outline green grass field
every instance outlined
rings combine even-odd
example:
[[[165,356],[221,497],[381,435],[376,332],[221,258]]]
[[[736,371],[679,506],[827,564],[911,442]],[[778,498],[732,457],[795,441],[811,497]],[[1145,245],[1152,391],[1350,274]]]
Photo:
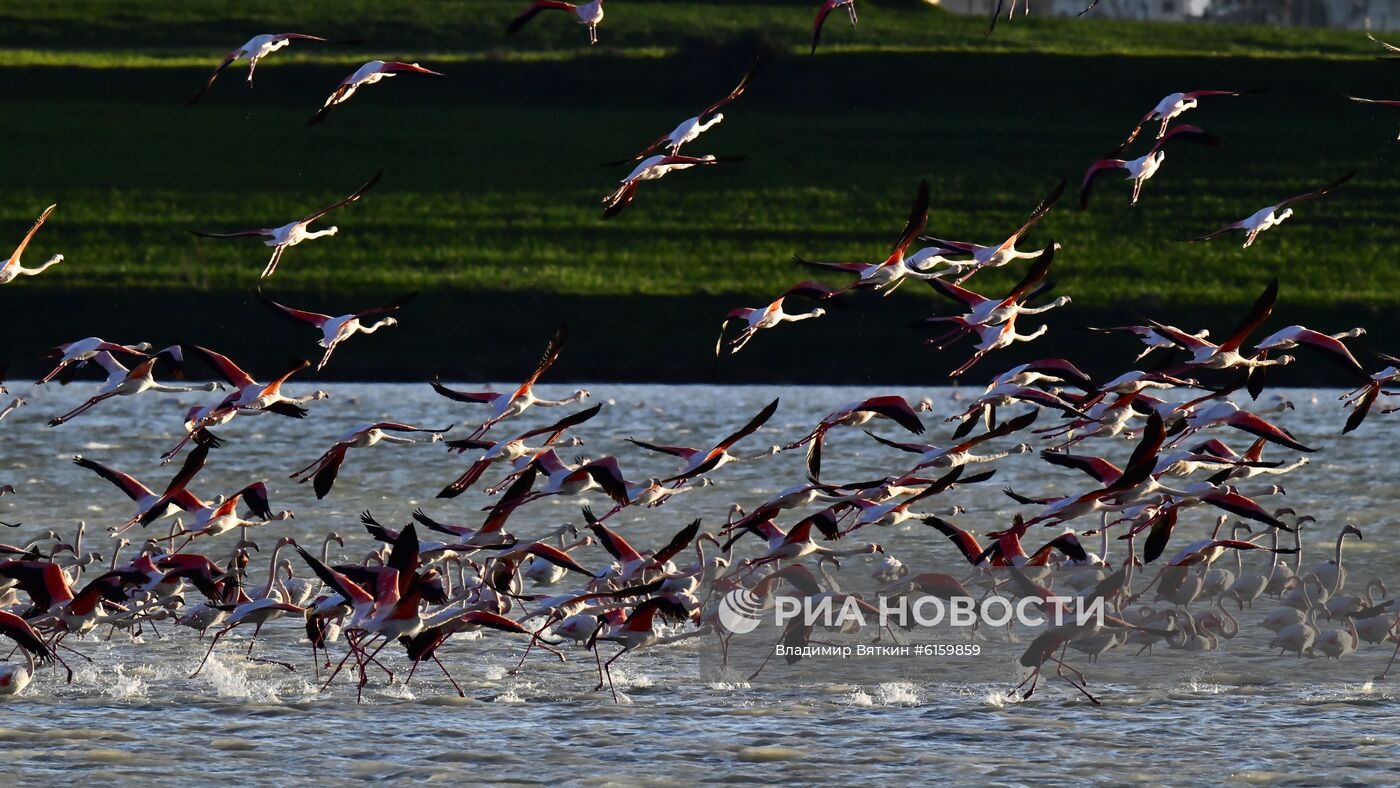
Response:
[[[877,259],[887,253],[921,177],[933,185],[930,232],[978,242],[999,241],[1061,177],[1072,191],[1028,241],[1063,243],[1054,278],[1081,310],[1218,306],[1248,303],[1271,275],[1281,276],[1284,303],[1293,309],[1388,309],[1400,302],[1400,266],[1395,265],[1400,112],[1351,104],[1342,93],[1400,99],[1400,64],[1375,61],[1379,49],[1357,32],[1114,23],[1091,19],[1018,19],[984,39],[984,20],[951,16],[913,1],[861,1],[859,28],[834,15],[816,57],[805,55],[814,2],[678,2],[622,0],[610,4],[596,49],[567,17],[545,14],[512,40],[500,31],[524,0],[382,4],[365,2],[245,3],[212,14],[198,4],[86,2],[0,5],[0,101],[9,153],[0,205],[0,237],[18,240],[45,204],[60,206],[25,256],[31,265],[61,251],[67,261],[44,276],[4,288],[28,333],[36,330],[24,307],[79,293],[119,299],[138,290],[183,306],[239,296],[255,285],[269,250],[256,240],[210,241],[186,233],[278,225],[346,194],[383,166],[379,189],[332,218],[341,234],[289,250],[267,290],[287,300],[347,309],[419,288],[489,304],[558,297],[586,312],[588,300],[640,294],[627,304],[665,336],[707,352],[721,313],[701,327],[665,324],[676,304],[753,305],[810,273],[788,262],[795,252],[818,259]],[[1261,96],[1210,101],[1186,117],[1225,139],[1219,149],[1176,147],[1136,208],[1128,208],[1128,184],[1102,180],[1089,211],[1078,211],[1073,194],[1088,163],[1115,147],[1141,114],[1172,89],[1270,86]],[[750,92],[690,151],[748,155],[744,163],[678,174],[642,187],[635,204],[616,220],[602,221],[599,201],[627,168],[606,168],[728,90],[758,52],[765,63]],[[1297,217],[1244,250],[1231,238],[1200,245],[1179,242],[1355,168],[1362,174],[1334,198],[1302,206]],[[281,29],[367,39],[359,46],[296,44],[261,63],[251,91],[242,66],[227,71],[201,104],[183,106],[223,54],[253,34]],[[315,128],[305,121],[342,77],[371,56],[401,56],[451,73],[457,81],[398,79],[370,87]],[[894,307],[866,304],[896,326],[928,311],[902,294]],[[987,292],[1003,288],[1020,273],[1009,269],[972,280]]]

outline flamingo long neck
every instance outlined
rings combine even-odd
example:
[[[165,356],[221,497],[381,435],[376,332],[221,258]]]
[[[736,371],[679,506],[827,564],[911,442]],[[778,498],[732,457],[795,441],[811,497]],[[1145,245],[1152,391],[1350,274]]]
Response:
[[[1331,590],[1331,595],[1335,595],[1340,589],[1343,583],[1343,546],[1346,533],[1344,530],[1338,536],[1336,541],[1334,559],[1336,568],[1334,576],[1334,580]]]
[[[395,324],[394,320],[390,318],[384,318],[368,326],[361,325],[360,331],[364,334],[371,334],[381,328],[391,326]]]
[[[332,538],[328,536],[323,542],[321,554],[321,560],[323,564],[329,565],[329,547],[332,541],[336,541]]]
[[[270,558],[268,579],[259,598],[262,599],[267,599],[271,594],[274,584],[278,582],[278,558],[280,553],[287,544],[279,541]]]

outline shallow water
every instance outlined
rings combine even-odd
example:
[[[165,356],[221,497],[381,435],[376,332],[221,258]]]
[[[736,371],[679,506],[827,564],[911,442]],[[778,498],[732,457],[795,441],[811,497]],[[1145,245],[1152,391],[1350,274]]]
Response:
[[[1262,601],[1226,654],[1166,655],[1138,666],[1115,650],[1086,670],[1103,707],[1094,707],[1065,685],[1048,683],[1028,702],[1013,697],[1014,669],[981,664],[976,674],[913,672],[907,681],[868,681],[855,666],[822,682],[710,682],[697,679],[704,647],[695,640],[628,655],[615,672],[623,703],[593,689],[596,669],[581,651],[562,665],[546,655],[510,676],[522,643],[509,637],[457,637],[439,652],[469,697],[460,700],[432,665],[423,667],[408,688],[372,672],[364,703],[355,703],[353,681],[319,692],[298,621],[273,622],[258,641],[257,656],[294,663],[296,671],[243,659],[247,633],[228,636],[201,676],[188,678],[206,648],[192,631],[163,624],[135,645],[122,635],[73,642],[93,663],[67,655],[77,674],[71,686],[46,669],[23,695],[2,703],[0,772],[20,781],[279,782],[294,778],[661,782],[815,780],[862,784],[943,776],[1004,784],[1095,781],[1400,782],[1400,678],[1373,684],[1391,649],[1370,645],[1339,661],[1271,657],[1254,619],[1276,603]],[[351,454],[328,500],[286,478],[355,424],[384,418],[439,426],[475,423],[480,411],[441,399],[423,385],[337,385],[303,422],[273,416],[243,417],[215,431],[227,440],[192,487],[206,497],[267,478],[274,509],[293,508],[297,518],[251,532],[267,548],[283,533],[313,545],[331,528],[348,537],[340,558],[356,560],[373,546],[357,522],[362,510],[397,528],[418,505],[437,518],[475,524],[489,499],[478,491],[448,502],[433,496],[470,461],[435,446],[378,446]],[[211,395],[146,396],[105,404],[57,430],[43,424],[87,395],[76,385],[48,391],[1,423],[0,478],[20,491],[0,499],[0,520],[24,522],[18,532],[0,528],[0,541],[17,543],[50,527],[68,537],[79,518],[88,524],[85,548],[111,554],[104,530],[134,510],[115,488],[67,461],[78,453],[131,473],[153,487],[163,486],[174,469],[158,467],[158,455],[176,439],[180,413]],[[1374,575],[1400,581],[1400,551],[1394,544],[1396,419],[1376,415],[1352,437],[1338,434],[1345,417],[1332,391],[1289,391],[1298,411],[1274,417],[1321,452],[1283,482],[1288,495],[1267,505],[1290,505],[1321,520],[1305,531],[1305,566],[1328,556],[1343,521],[1362,527],[1365,542],[1348,541],[1349,591]],[[778,395],[783,406],[766,428],[739,447],[743,453],[799,437],[827,410],[874,393],[875,389],[609,385],[589,388],[610,406],[581,430],[588,455],[617,454],[630,479],[665,475],[676,463],[625,444],[628,435],[671,444],[712,444]],[[749,505],[802,479],[801,451],[757,463],[726,466],[711,488],[688,492],[656,510],[611,521],[633,543],[657,546],[694,516],[715,528],[733,501]],[[1001,461],[995,482],[954,491],[964,525],[978,532],[1004,525],[1018,509],[998,491],[1006,484],[1033,496],[1087,489],[1081,477],[1026,454]],[[853,480],[896,471],[903,458],[849,429],[829,438],[824,477]],[[580,503],[606,504],[596,496],[534,503],[511,518],[510,531],[528,538],[578,517]],[[907,563],[924,553],[956,558],[947,542],[919,525],[869,533]],[[1182,519],[1174,544],[1208,531],[1215,513],[1197,510]],[[877,392],[932,397],[937,418],[957,409],[955,390]],[[563,413],[537,408],[519,423],[545,425]],[[1122,462],[1130,443],[1091,444]],[[233,546],[230,534],[202,547],[219,558]],[[266,552],[254,555],[253,586],[266,577]],[[934,441],[949,435],[942,423],[926,415]],[[585,565],[602,564],[600,549],[579,552]],[[854,558],[838,571],[860,573],[866,558]],[[396,653],[385,662],[402,675],[408,664]]]

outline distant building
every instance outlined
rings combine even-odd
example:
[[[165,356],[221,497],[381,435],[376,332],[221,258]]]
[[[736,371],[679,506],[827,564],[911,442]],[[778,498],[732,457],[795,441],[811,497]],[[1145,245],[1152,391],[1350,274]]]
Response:
[[[1197,20],[1281,26],[1308,26],[1358,29],[1369,20],[1376,29],[1400,29],[1400,0],[1101,0],[1092,13],[1105,18],[1169,21]],[[1031,15],[1073,16],[1082,13],[1092,0],[1030,0]],[[990,15],[998,0],[925,0],[954,14]],[[1021,0],[1016,0],[1019,12]]]

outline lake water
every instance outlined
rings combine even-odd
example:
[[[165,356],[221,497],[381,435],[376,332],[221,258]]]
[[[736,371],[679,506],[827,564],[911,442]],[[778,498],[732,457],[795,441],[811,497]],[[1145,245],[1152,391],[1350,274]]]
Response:
[[[565,663],[534,657],[518,675],[507,675],[521,652],[519,638],[458,636],[439,652],[469,697],[461,700],[431,664],[407,688],[371,671],[364,704],[345,680],[320,693],[297,619],[266,627],[257,654],[295,664],[295,671],[242,658],[248,633],[229,635],[199,678],[188,678],[206,648],[191,630],[164,625],[135,645],[123,636],[72,641],[93,663],[66,654],[77,673],[71,686],[46,669],[24,694],[0,704],[1,771],[8,782],[97,781],[278,783],[294,779],[578,782],[817,781],[868,785],[946,778],[1004,783],[1267,780],[1323,783],[1400,781],[1400,678],[1372,683],[1392,649],[1370,645],[1339,661],[1270,657],[1256,619],[1277,604],[1266,600],[1240,616],[1245,633],[1220,654],[1168,654],[1137,667],[1120,649],[1085,669],[1103,706],[1094,707],[1065,685],[1050,681],[1028,702],[1012,696],[1016,667],[981,664],[976,674],[912,672],[905,681],[865,681],[857,668],[833,671],[825,682],[699,680],[703,639],[628,654],[615,672],[623,703],[597,691],[593,659],[579,650]],[[398,528],[419,505],[437,518],[476,525],[489,498],[478,490],[448,502],[433,496],[470,461],[436,446],[379,446],[352,452],[327,501],[286,477],[359,422],[388,419],[438,426],[479,422],[480,407],[447,402],[422,385],[344,384],[300,422],[275,416],[243,417],[215,431],[227,441],[192,487],[208,497],[266,478],[275,510],[292,508],[297,518],[252,531],[265,550],[253,557],[252,587],[265,578],[267,550],[283,533],[311,546],[332,528],[348,538],[335,557],[356,561],[374,546],[357,522],[363,510]],[[0,529],[0,541],[17,543],[50,527],[69,537],[78,519],[88,523],[86,548],[111,554],[105,529],[128,518],[134,508],[114,487],[68,461],[79,453],[163,487],[172,472],[157,459],[177,438],[181,413],[212,394],[155,395],[110,402],[55,430],[44,422],[81,401],[88,386],[53,387],[1,423],[0,481],[15,484],[19,495],[0,498],[0,520],[24,522],[18,531]],[[833,407],[880,392],[933,398],[930,439],[948,438],[942,418],[958,408],[956,390],[600,385],[588,388],[608,406],[579,432],[587,443],[567,453],[616,454],[630,479],[666,475],[678,464],[624,443],[627,436],[671,444],[710,445],[778,396],[782,407],[764,430],[739,446],[742,453],[795,439]],[[1398,419],[1374,415],[1356,435],[1339,436],[1345,416],[1334,391],[1288,391],[1298,410],[1274,417],[1319,451],[1309,465],[1281,480],[1288,494],[1268,502],[1319,517],[1304,533],[1304,566],[1330,556],[1338,527],[1349,521],[1365,531],[1364,542],[1348,541],[1349,591],[1375,576],[1400,582],[1395,526]],[[763,462],[725,467],[714,475],[716,486],[686,493],[659,509],[617,516],[611,523],[637,545],[657,546],[696,516],[715,529],[733,501],[749,505],[803,479],[802,452],[788,452]],[[1085,478],[1026,454],[1000,461],[994,482],[955,491],[965,527],[980,532],[1005,525],[1019,508],[999,492],[1005,484],[1034,496],[1090,489]],[[830,437],[823,476],[850,481],[898,471],[905,458],[851,429]],[[908,563],[925,552],[956,559],[947,541],[920,524],[862,532]],[[533,503],[510,519],[513,533],[530,538],[579,517],[580,503],[606,504],[596,496]],[[1174,545],[1208,531],[1215,513],[1199,509],[1183,518]],[[1118,439],[1087,446],[1124,461],[1132,444]],[[563,412],[536,409],[518,424],[545,425]],[[204,545],[212,557],[226,556],[234,540],[230,534]],[[846,558],[839,573],[865,573],[869,557]],[[604,563],[597,547],[577,553],[587,566]],[[395,670],[408,667],[398,652],[385,660]],[[1248,446],[1247,436],[1226,435],[1235,446]]]

